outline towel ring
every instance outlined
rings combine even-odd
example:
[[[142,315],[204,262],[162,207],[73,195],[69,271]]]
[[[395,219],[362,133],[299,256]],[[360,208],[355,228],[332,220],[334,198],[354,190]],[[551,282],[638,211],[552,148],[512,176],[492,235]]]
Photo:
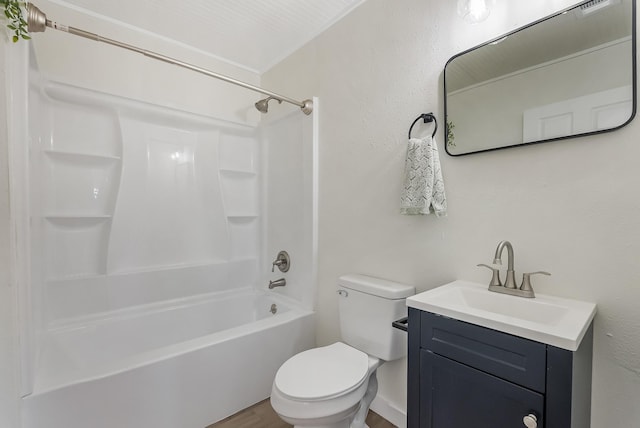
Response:
[[[436,136],[435,135],[437,131],[438,126],[437,121],[433,113],[423,113],[415,119],[413,123],[411,125],[408,133],[408,137],[410,140],[413,126],[420,120],[422,119],[426,125],[427,122],[428,123],[434,122],[434,129],[432,134],[432,138]]]

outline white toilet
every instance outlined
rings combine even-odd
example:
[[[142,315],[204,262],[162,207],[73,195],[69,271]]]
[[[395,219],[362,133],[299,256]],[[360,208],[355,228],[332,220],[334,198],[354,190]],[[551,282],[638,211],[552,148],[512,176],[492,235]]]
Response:
[[[405,316],[407,312],[405,299],[415,293],[414,287],[368,276],[353,274],[340,277],[338,283],[340,326],[342,342],[305,351],[290,358],[278,370],[272,387],[271,406],[283,420],[297,427],[330,428],[366,428],[365,420],[369,407],[377,392],[376,370],[383,362],[397,359],[406,355],[407,345],[406,333],[392,327],[392,322]]]

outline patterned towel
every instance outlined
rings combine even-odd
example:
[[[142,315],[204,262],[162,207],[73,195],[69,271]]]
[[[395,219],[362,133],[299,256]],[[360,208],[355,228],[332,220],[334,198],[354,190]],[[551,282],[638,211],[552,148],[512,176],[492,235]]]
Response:
[[[447,205],[438,151],[436,142],[430,135],[421,139],[415,138],[409,139],[405,167],[405,178],[404,187],[401,198],[401,214],[412,215],[426,215],[433,212],[437,217],[446,216]]]

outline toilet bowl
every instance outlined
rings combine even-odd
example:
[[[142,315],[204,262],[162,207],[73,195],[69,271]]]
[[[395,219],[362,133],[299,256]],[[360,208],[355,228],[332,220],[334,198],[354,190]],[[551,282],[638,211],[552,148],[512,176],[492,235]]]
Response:
[[[347,275],[339,278],[338,285],[341,333],[344,341],[302,352],[290,358],[278,370],[272,388],[271,405],[281,419],[297,427],[322,428],[366,428],[365,419],[378,388],[376,373],[377,368],[386,361],[406,356],[406,335],[392,328],[390,323],[406,314],[405,298],[416,293],[413,287],[363,275]]]
[[[302,352],[288,360],[280,368],[273,383],[271,399],[272,406],[283,420],[295,426],[316,427],[348,428],[352,420],[360,408],[368,408],[377,390],[376,369],[382,364],[382,360],[368,355],[340,341],[331,345]],[[368,397],[366,391],[372,391]]]

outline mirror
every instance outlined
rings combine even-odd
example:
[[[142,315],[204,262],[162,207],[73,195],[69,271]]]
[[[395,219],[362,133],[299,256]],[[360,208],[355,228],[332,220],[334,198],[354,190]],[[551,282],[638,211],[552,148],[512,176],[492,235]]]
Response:
[[[446,123],[446,150],[449,155],[456,156],[534,143],[547,142],[615,130],[629,123],[635,115],[636,103],[635,0],[590,0],[454,56],[447,63],[444,70],[445,113]]]

